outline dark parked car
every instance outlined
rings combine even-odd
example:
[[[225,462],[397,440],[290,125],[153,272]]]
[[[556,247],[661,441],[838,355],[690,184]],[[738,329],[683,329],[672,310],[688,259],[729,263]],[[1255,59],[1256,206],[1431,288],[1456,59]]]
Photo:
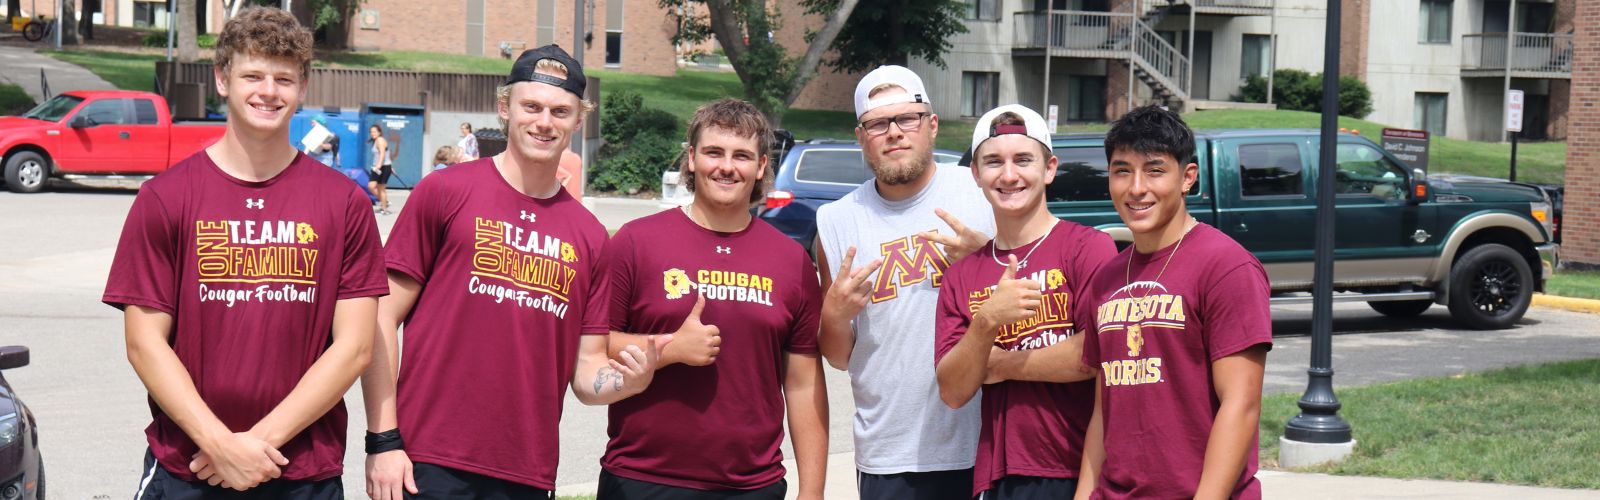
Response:
[[[758,208],[758,216],[801,244],[810,253],[816,232],[816,209],[822,205],[840,198],[874,176],[865,163],[859,145],[852,141],[838,141],[822,139],[795,144],[786,152],[776,170],[772,189],[767,194],[764,207]],[[942,164],[954,164],[962,156],[959,152],[935,149],[934,162]]]
[[[33,414],[21,401],[0,372],[0,500],[45,499],[45,477],[38,445],[37,427]],[[29,362],[29,349],[21,346],[0,347],[0,371],[26,366]]]

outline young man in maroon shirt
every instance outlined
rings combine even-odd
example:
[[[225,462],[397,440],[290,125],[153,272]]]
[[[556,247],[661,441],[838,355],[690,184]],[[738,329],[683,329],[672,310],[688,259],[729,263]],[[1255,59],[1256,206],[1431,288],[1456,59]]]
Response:
[[[381,239],[363,193],[339,173],[296,151],[288,140],[289,119],[304,97],[313,37],[286,12],[268,8],[248,8],[230,21],[219,36],[214,69],[217,88],[229,109],[225,134],[219,141],[144,184],[130,209],[102,300],[124,310],[128,359],[149,391],[154,422],[146,429],[150,448],[136,498],[262,498],[341,499],[346,415],[341,398],[368,363],[378,300],[388,289],[383,277]]]
[[[690,122],[684,174],[695,197],[692,204],[627,223],[615,236],[606,251],[611,290],[610,324],[612,352],[643,345],[646,333],[672,333],[674,339],[661,353],[662,368],[646,392],[611,406],[608,443],[599,484],[599,499],[783,499],[787,490],[781,445],[786,407],[799,471],[799,499],[822,499],[828,446],[826,393],[816,341],[821,294],[816,271],[804,249],[763,221],[752,217],[749,207],[763,197],[769,162],[771,130],[756,107],[736,99],[722,99],[700,107]]]
[[[1259,408],[1266,355],[1271,346],[1268,280],[1259,260],[1221,232],[1188,216],[1185,197],[1197,180],[1194,134],[1175,113],[1152,105],[1136,109],[1115,122],[1104,140],[1109,164],[1109,191],[1119,215],[1133,233],[1135,243],[1117,255],[1092,279],[1086,304],[1094,307],[1094,329],[1088,329],[1083,358],[1086,365],[1099,367],[1097,400],[1087,436],[1078,499],[1148,498],[1253,499],[1262,497],[1256,475]]]
[[[1116,252],[1110,236],[1085,226],[1056,219],[1046,208],[1046,186],[1053,182],[1057,168],[1046,123],[1037,113],[1019,105],[1006,105],[990,111],[978,120],[972,143],[972,174],[994,211],[996,236],[989,244],[949,266],[940,294],[935,359],[941,399],[953,409],[967,404],[983,385],[981,430],[971,495],[991,499],[1058,499],[1072,496],[1077,485],[1084,435],[1093,406],[1093,369],[1085,368],[1080,359],[1084,339],[1079,301],[1092,273]]]
[[[614,361],[607,356],[606,299],[600,258],[607,231],[589,211],[568,195],[557,180],[558,161],[593,105],[582,98],[586,83],[581,66],[559,47],[551,45],[523,52],[497,95],[497,109],[508,133],[506,151],[431,174],[416,186],[390,235],[386,249],[391,295],[382,301],[379,312],[380,342],[375,344],[372,366],[362,378],[368,416],[368,495],[376,499],[423,498],[544,498],[553,490],[558,456],[558,427],[567,386],[584,404],[607,404],[640,392],[649,382],[662,338],[625,351]],[[405,322],[403,362],[399,352],[397,330]]]

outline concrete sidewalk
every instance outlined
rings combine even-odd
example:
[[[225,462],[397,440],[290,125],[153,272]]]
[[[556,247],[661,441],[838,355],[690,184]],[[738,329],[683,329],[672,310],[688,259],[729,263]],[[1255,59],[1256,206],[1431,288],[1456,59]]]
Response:
[[[1519,500],[1575,500],[1600,498],[1600,490],[1575,490],[1465,482],[1428,480],[1409,480],[1354,476],[1342,476],[1263,470],[1256,475],[1263,485],[1263,497],[1270,499],[1322,500],[1371,499],[1417,499],[1496,500],[1511,498]],[[830,454],[824,498],[831,500],[857,500],[853,452]],[[593,482],[558,486],[557,495],[593,495],[598,485]],[[785,460],[784,465],[788,471],[789,499],[796,498],[798,483],[793,460]]]
[[[41,69],[48,81],[49,89],[54,94],[72,90],[114,90],[115,86],[84,68],[37,53],[35,48],[5,44],[0,44],[0,83],[7,83],[20,86],[35,102],[42,102],[47,99],[43,92],[43,86],[41,80]]]

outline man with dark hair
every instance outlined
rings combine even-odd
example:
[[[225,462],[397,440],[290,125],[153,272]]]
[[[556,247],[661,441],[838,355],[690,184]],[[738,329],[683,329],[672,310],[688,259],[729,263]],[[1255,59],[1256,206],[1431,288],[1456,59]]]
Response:
[[[950,266],[940,293],[935,361],[941,399],[953,409],[967,404],[983,386],[982,421],[972,494],[987,499],[1062,499],[1071,497],[1076,489],[1083,448],[1083,437],[1093,408],[1094,370],[1081,364],[1085,320],[1079,302],[1092,274],[1116,252],[1111,238],[1101,231],[1054,217],[1046,207],[1046,187],[1055,179],[1057,164],[1045,119],[1021,105],[1006,105],[990,111],[978,120],[971,148],[973,177],[993,208],[996,231],[994,241]]]
[[[427,176],[416,187],[396,223],[386,246],[391,292],[379,309],[380,341],[362,383],[368,418],[367,494],[375,499],[426,498],[520,499],[548,497],[554,486],[559,450],[559,422],[567,386],[585,404],[608,404],[641,392],[650,382],[663,338],[627,348],[614,360],[607,357],[606,293],[601,254],[607,231],[589,211],[569,196],[556,180],[557,162],[592,105],[582,98],[585,82],[580,64],[559,47],[551,45],[523,52],[497,95],[498,116],[507,126],[507,148],[502,154],[463,163]],[[404,353],[399,352],[398,328],[405,323]]]
[[[1197,180],[1194,134],[1175,113],[1151,105],[1133,110],[1114,123],[1104,142],[1109,161],[1109,190],[1119,216],[1133,233],[1134,243],[1111,260],[1094,276],[1084,300],[1094,307],[1094,324],[1084,345],[1083,364],[1100,368],[1096,403],[1088,431],[1077,498],[1196,498],[1261,498],[1256,472],[1259,408],[1266,353],[1271,347],[1268,280],[1259,261],[1225,234],[1188,216],[1185,195]]]
[[[993,231],[993,218],[978,189],[960,168],[935,165],[932,152],[940,125],[920,76],[901,66],[883,66],[865,75],[855,89],[856,133],[865,160],[875,176],[847,195],[818,209],[815,251],[824,295],[818,348],[833,367],[850,371],[856,410],[854,429],[859,494],[866,499],[965,499],[970,492],[980,421],[978,404],[951,410],[940,402],[933,366],[935,305],[947,265],[983,245]],[[936,234],[940,227],[950,227],[952,233]]]
[[[673,340],[661,352],[662,368],[646,392],[610,406],[609,442],[603,457],[598,496],[602,500],[651,499],[783,499],[787,490],[781,447],[786,409],[799,472],[799,499],[822,499],[828,447],[826,390],[815,340],[821,299],[815,270],[803,248],[749,212],[770,172],[770,128],[758,108],[737,99],[722,99],[699,107],[689,125],[687,159],[682,169],[695,201],[624,225],[608,246],[604,257],[609,267],[611,351],[644,344],[650,334],[672,333]]]
[[[313,38],[286,11],[251,7],[229,21],[218,40],[213,76],[229,110],[225,134],[219,141],[144,184],[130,210],[112,265],[103,301],[124,310],[128,359],[149,391],[154,421],[146,430],[150,448],[135,499],[341,499],[346,420],[342,397],[369,361],[379,297],[386,293],[380,235],[364,195],[340,174],[297,152],[288,139],[289,120],[303,98]]]

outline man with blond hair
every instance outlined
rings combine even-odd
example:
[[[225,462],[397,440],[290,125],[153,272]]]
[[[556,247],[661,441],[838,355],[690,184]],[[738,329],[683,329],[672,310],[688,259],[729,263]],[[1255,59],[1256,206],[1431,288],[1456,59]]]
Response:
[[[219,141],[145,183],[131,207],[112,265],[103,301],[124,310],[127,357],[149,392],[154,421],[146,430],[149,448],[135,499],[340,499],[347,417],[341,398],[368,363],[379,296],[387,293],[380,236],[365,195],[340,173],[295,150],[288,139],[289,120],[304,98],[313,36],[283,10],[252,7],[228,21],[218,39],[214,67],[215,83],[229,110],[225,133]]]
[[[558,161],[593,105],[582,98],[586,83],[580,63],[552,44],[522,53],[497,95],[497,110],[507,130],[507,149],[499,155],[462,163],[428,176],[416,187],[399,217],[386,247],[391,294],[380,303],[374,361],[362,380],[368,415],[367,460],[368,495],[375,499],[426,498],[520,499],[547,497],[554,486],[558,455],[558,427],[567,386],[584,404],[607,404],[643,391],[653,374],[659,347],[670,341],[670,335],[624,349],[614,360],[607,356],[606,292],[600,259],[607,232],[593,215],[563,190],[556,177]],[[404,353],[398,351],[398,329],[405,323]]]
[[[825,295],[821,313],[820,350],[831,366],[850,371],[855,404],[854,432],[859,494],[865,499],[965,499],[972,490],[972,472],[979,429],[978,404],[952,409],[941,403],[934,374],[935,308],[945,269],[952,262],[985,243],[993,232],[993,218],[981,193],[960,167],[934,165],[932,151],[940,126],[921,78],[902,66],[883,66],[865,75],[855,90],[856,133],[866,163],[875,176],[844,197],[819,209],[815,253]],[[937,233],[944,226],[952,232]]]

